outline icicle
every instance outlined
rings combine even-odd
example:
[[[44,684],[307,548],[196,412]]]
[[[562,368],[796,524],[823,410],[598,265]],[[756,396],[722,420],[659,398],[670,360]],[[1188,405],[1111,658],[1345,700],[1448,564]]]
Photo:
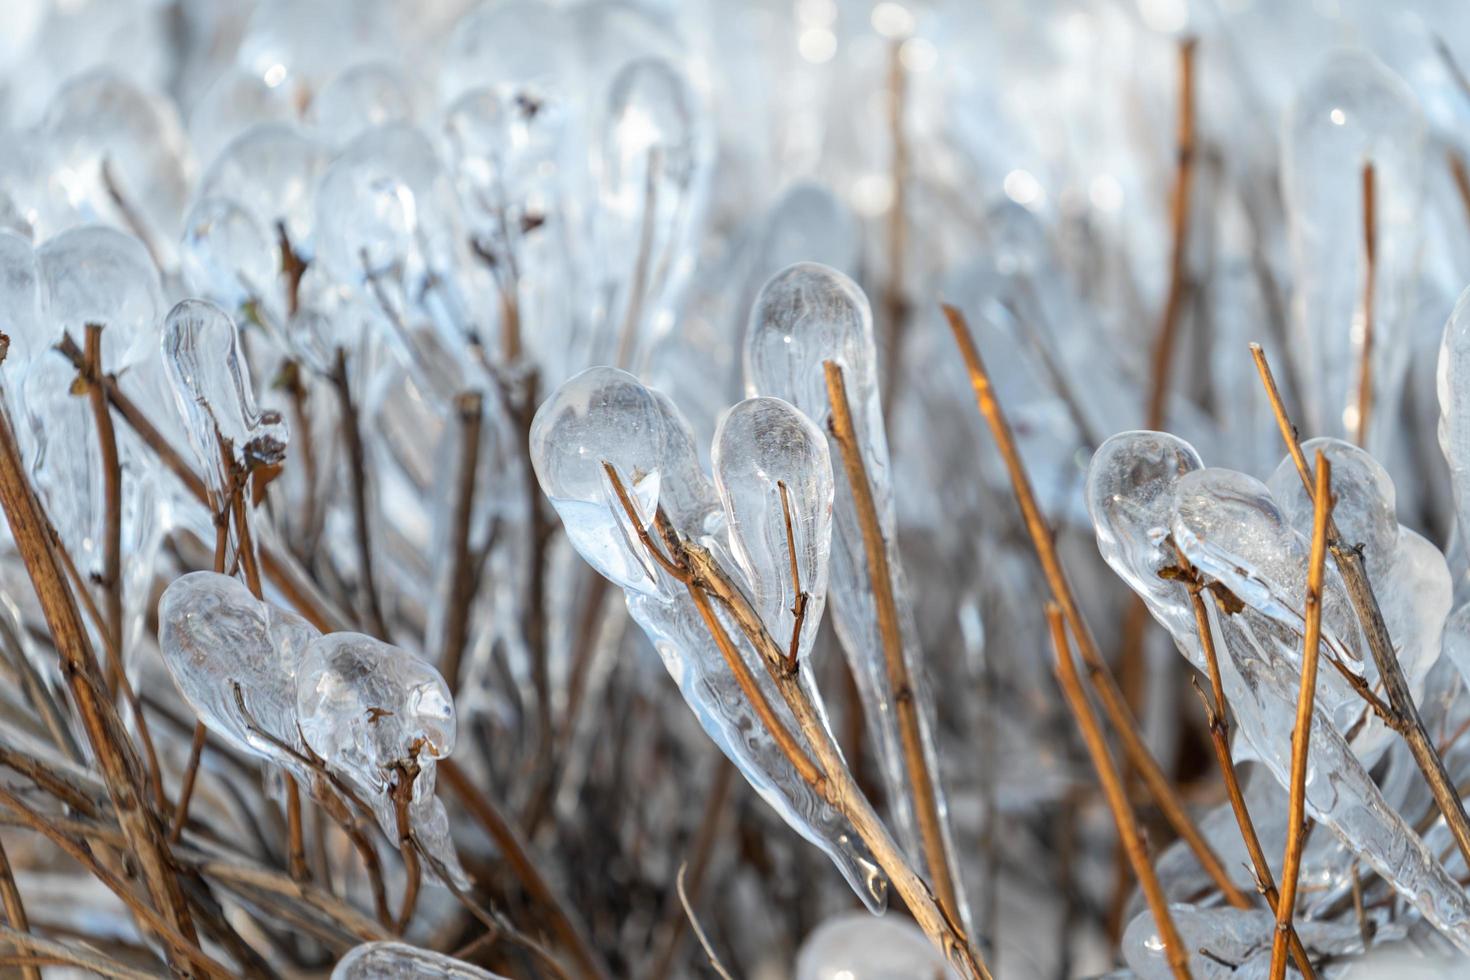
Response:
[[[796,959],[795,980],[931,980],[955,980],[958,976],[931,942],[909,918],[892,915],[876,920],[862,913],[848,912],[827,919],[804,939]]]
[[[507,980],[501,976],[446,955],[399,942],[380,941],[360,944],[347,952],[333,969],[329,980]]]

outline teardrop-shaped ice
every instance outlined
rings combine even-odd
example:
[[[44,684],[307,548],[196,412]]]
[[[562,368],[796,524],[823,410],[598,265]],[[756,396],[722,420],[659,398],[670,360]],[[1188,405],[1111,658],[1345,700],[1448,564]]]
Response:
[[[347,952],[338,962],[331,973],[330,980],[507,980],[501,976],[446,955],[399,942],[379,941],[360,944]]]
[[[194,177],[194,165],[189,144],[170,100],[141,88],[122,75],[106,69],[85,73],[68,82],[52,99],[41,127],[53,154],[53,181],[85,222],[104,221],[143,236],[161,263],[172,269],[180,225]]]
[[[617,362],[630,363],[656,338],[672,327],[675,305],[693,267],[693,233],[702,215],[709,170],[709,156],[702,107],[684,75],[661,58],[638,58],[625,65],[612,82],[601,141],[599,209],[596,214],[599,246],[607,266],[604,279],[613,299],[607,318],[618,344]]]
[[[408,814],[415,839],[456,887],[468,886],[451,839],[446,812],[435,794],[435,760],[449,756],[456,741],[456,711],[448,686],[434,667],[416,655],[363,634],[341,632],[318,637],[307,646],[297,668],[294,707],[304,741],[334,771],[360,787],[384,834],[392,841],[399,841],[398,812],[391,790],[403,779],[413,779]]]
[[[244,207],[232,200],[218,197],[206,197],[195,202],[186,216],[182,243],[181,270],[186,284],[194,294],[208,299],[228,310],[238,312],[251,302],[273,303],[279,266],[279,245],[275,236],[269,234]]]
[[[409,121],[413,115],[413,101],[408,81],[398,69],[385,62],[367,62],[350,67],[335,76],[313,98],[310,109],[318,137],[331,146],[344,147],[364,131],[390,123]]]
[[[918,741],[931,773],[940,772],[931,734],[933,708],[898,548],[890,461],[876,371],[871,309],[862,290],[844,274],[815,263],[799,263],[775,275],[762,289],[752,309],[744,353],[747,393],[784,398],[827,432],[834,473],[834,535],[829,588],[834,600],[834,625],[858,687],[891,808],[912,860],[924,862],[918,829],[888,655],[902,658],[913,687]],[[888,651],[879,625],[878,602],[861,521],[839,445],[830,431],[831,412],[824,363],[830,361],[841,368],[861,464],[868,484],[887,563],[900,649]],[[936,778],[933,796],[946,851],[950,855],[943,788]]]
[[[104,370],[117,373],[150,356],[157,341],[162,304],[159,274],[143,245],[137,239],[114,228],[92,225],[70,229],[43,243],[37,252],[47,312],[51,323],[50,342],[58,342],[64,332],[82,346],[88,324],[102,324],[102,357]]]
[[[566,41],[573,28],[568,21],[582,14],[531,0],[504,0],[498,3],[480,4],[459,20],[447,43],[439,64],[439,85],[441,98],[445,105],[456,100],[468,90],[490,86],[499,88],[512,95],[534,92],[545,93],[567,68],[571,51]]]
[[[278,228],[283,228],[295,253],[308,261],[315,253],[314,233],[315,225],[314,197],[319,177],[327,165],[327,149],[286,122],[267,122],[254,125],[237,136],[221,152],[202,179],[198,193],[200,197],[219,197],[234,201],[252,215],[267,234],[276,237]]]
[[[1170,916],[1189,954],[1188,965],[1192,977],[1207,980],[1268,976],[1275,919],[1267,909],[1202,908],[1176,903],[1170,907]],[[1143,911],[1128,926],[1120,944],[1125,960],[1140,980],[1170,980],[1174,976],[1151,912]],[[1357,923],[1343,918],[1332,922],[1300,919],[1293,925],[1311,957],[1349,956],[1361,951],[1362,940]]]
[[[184,300],[169,313],[163,339],[163,360],[181,413],[188,422],[189,442],[214,494],[223,501],[231,475],[224,464],[221,440],[227,441],[233,464],[243,472],[255,465],[273,465],[283,460],[289,433],[278,412],[257,410],[246,361],[240,356],[236,326],[222,310],[205,300]]]
[[[859,912],[846,912],[827,919],[804,939],[797,955],[794,980],[944,980],[958,977],[939,951],[912,920],[894,913],[878,918]]]
[[[854,214],[829,190],[820,184],[802,181],[787,188],[771,208],[762,234],[759,252],[759,284],[793,263],[813,262],[822,264],[850,276],[857,272],[861,237]]]
[[[238,579],[201,570],[179,577],[166,588],[158,604],[159,639],[163,660],[182,695],[209,729],[249,754],[291,767],[296,763],[276,743],[298,748],[301,742],[297,724],[295,673],[304,651],[320,632],[298,616],[256,599]]]
[[[627,519],[603,465],[611,463],[630,496],[640,519],[649,527],[663,501],[669,445],[677,440],[662,402],[633,376],[615,368],[594,367],[567,380],[537,411],[530,432],[531,458],[542,488],[558,512],[572,544],[592,566],[620,587],[649,595],[671,589],[673,584],[656,569],[644,548],[626,529]]]
[[[1381,464],[1364,450],[1346,441],[1328,437],[1319,437],[1302,442],[1301,447],[1306,459],[1314,460],[1317,452],[1323,453],[1330,462],[1334,520],[1342,542],[1349,547],[1362,546],[1364,559],[1371,578],[1378,584],[1380,575],[1391,565],[1398,542],[1399,526],[1396,517],[1396,492],[1393,482]],[[1292,458],[1288,456],[1282,460],[1268,481],[1269,492],[1289,524],[1301,534],[1310,534],[1313,504]]]
[[[308,646],[297,669],[295,703],[303,735],[312,749],[333,767],[356,774],[363,785],[383,785],[394,765],[447,757],[454,748],[456,732],[454,705],[447,685],[431,664],[408,652],[363,634],[340,632],[319,637]]]
[[[1100,552],[1109,566],[1145,601],[1154,617],[1170,631],[1182,653],[1202,671],[1206,666],[1198,644],[1195,617],[1179,583],[1160,576],[1160,570],[1179,564],[1179,555],[1168,539],[1177,486],[1184,475],[1203,468],[1203,461],[1190,443],[1164,432],[1133,431],[1118,434],[1105,441],[1094,453],[1087,472],[1086,497]]]
[[[784,400],[762,396],[740,402],[723,417],[717,430],[712,455],[715,485],[726,513],[731,549],[751,588],[752,598],[770,634],[785,646],[794,629],[796,607],[804,609],[799,653],[809,654],[825,604],[831,543],[833,475],[825,437],[808,418]]]
[[[1387,425],[1395,419],[1387,407],[1397,404],[1409,346],[1404,330],[1417,275],[1425,125],[1415,96],[1406,84],[1364,48],[1333,52],[1305,85],[1288,110],[1283,138],[1282,174],[1296,288],[1292,348],[1304,387],[1307,428],[1329,435],[1353,437],[1358,429],[1360,374],[1365,334],[1364,166],[1372,164],[1375,230],[1371,401],[1385,409],[1369,413]]]
[[[1298,634],[1305,630],[1306,541],[1288,524],[1264,484],[1250,476],[1226,469],[1210,468],[1188,473],[1179,479],[1170,528],[1176,542],[1192,564],[1211,580],[1220,582],[1249,607]],[[1364,648],[1356,618],[1334,567],[1325,574],[1323,604],[1323,640],[1347,665],[1362,661]],[[1291,657],[1299,661],[1299,648]]]

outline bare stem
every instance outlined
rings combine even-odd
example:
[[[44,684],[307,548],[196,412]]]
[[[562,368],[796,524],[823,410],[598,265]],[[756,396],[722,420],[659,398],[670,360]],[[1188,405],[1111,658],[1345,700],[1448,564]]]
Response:
[[[1364,251],[1363,306],[1363,333],[1361,350],[1355,440],[1360,447],[1366,446],[1366,442],[1373,394],[1372,365],[1374,350],[1374,310],[1376,283],[1376,244],[1375,171],[1372,163],[1366,163],[1362,171],[1362,195]]]
[[[1071,629],[1083,661],[1111,725],[1121,741],[1126,756],[1140,775],[1164,817],[1189,847],[1231,906],[1250,909],[1252,902],[1231,880],[1221,860],[1190,818],[1179,795],[1148,748],[1080,610],[1056,549],[1052,533],[1044,520],[1009,425],[996,398],[990,378],[970,335],[963,315],[954,306],[943,307],[967,367],[979,410],[992,433],[1009,475],[1015,496],[1053,598]]]
[[[3,909],[6,921],[11,928],[18,933],[25,934],[29,929],[29,923],[20,892],[16,886],[9,861],[2,842],[0,840],[0,905]],[[22,976],[27,980],[42,980],[42,975],[39,969],[29,965],[22,970]]]
[[[861,454],[841,367],[830,360],[823,364],[831,411],[829,427],[839,447],[860,530],[872,588],[887,678],[896,711],[897,723],[924,860],[942,906],[950,917],[959,920],[958,886],[950,864],[939,800],[939,789],[925,750],[919,706],[904,647],[887,546],[883,536],[875,501]]]
[[[475,589],[475,570],[470,547],[470,536],[483,414],[483,398],[477,393],[465,392],[455,400],[460,426],[460,465],[454,503],[451,543],[454,549],[449,580],[450,595],[445,623],[440,661],[441,672],[453,694],[458,688],[461,660],[468,633],[468,626]]]
[[[1176,136],[1176,174],[1171,203],[1171,224],[1172,238],[1169,281],[1154,352],[1151,389],[1146,418],[1146,428],[1159,430],[1163,423],[1180,320],[1187,288],[1186,259],[1190,228],[1190,201],[1195,169],[1195,86],[1194,57],[1197,41],[1191,37],[1179,45],[1179,85]]]
[[[1276,912],[1277,926],[1272,945],[1271,980],[1283,980],[1286,968],[1287,937],[1291,928],[1306,830],[1306,777],[1309,755],[1321,634],[1322,594],[1329,515],[1331,511],[1330,463],[1320,449],[1316,455],[1313,530],[1308,568],[1305,604],[1305,623],[1301,669],[1301,680],[1296,719],[1292,739],[1292,763],[1286,845],[1282,874],[1282,884]]]
[[[385,641],[389,639],[374,576],[368,502],[366,461],[359,416],[350,390],[346,351],[339,347],[336,352],[335,366],[331,378],[338,395],[341,435],[347,450],[348,476],[352,495],[363,597],[367,621],[378,637]]]
[[[1360,550],[1343,544],[1331,514],[1327,515],[1327,547],[1342,576],[1349,597],[1363,630],[1387,697],[1388,712],[1383,717],[1386,724],[1404,738],[1463,857],[1470,865],[1470,817],[1422,721],[1402,670],[1378,602],[1369,581]],[[1296,429],[1286,413],[1272,373],[1261,346],[1253,343],[1250,348],[1284,442],[1308,493],[1315,493],[1314,481],[1298,439]]]
[[[98,382],[103,375],[101,345],[103,325],[90,323],[86,325],[85,342],[86,380],[98,441],[104,485],[105,526],[103,536],[103,564],[99,583],[103,591],[106,616],[106,628],[111,638],[107,675],[114,703],[118,700],[120,685],[118,676],[123,669],[123,603],[121,573],[121,469],[116,437],[105,393]]]
[[[791,610],[794,620],[788,654],[788,671],[794,673],[798,668],[799,645],[809,598],[808,594],[802,590],[799,565],[794,537],[794,529],[789,500],[789,492],[785,482],[777,480],[777,486],[782,506],[794,598]]]
[[[606,980],[610,974],[570,912],[537,868],[516,830],[486,795],[478,790],[451,758],[438,761],[437,771],[446,784],[495,843],[526,891],[544,910],[550,919],[552,927],[586,976]]]
[[[1173,921],[1166,896],[1146,853],[1142,831],[1124,790],[1121,778],[1108,751],[1105,736],[1088,700],[1069,648],[1066,625],[1059,607],[1049,602],[1046,613],[1057,660],[1057,675],[1063,692],[1077,721],[1134,873],[1141,886],[1165,947],[1166,958],[1176,978],[1189,978],[1188,953]]]

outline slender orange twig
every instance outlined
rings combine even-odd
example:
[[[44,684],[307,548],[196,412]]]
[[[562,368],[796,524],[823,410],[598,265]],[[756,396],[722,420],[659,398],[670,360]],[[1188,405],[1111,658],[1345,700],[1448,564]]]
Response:
[[[1077,721],[1131,865],[1143,891],[1164,944],[1166,957],[1176,978],[1190,978],[1187,951],[1172,919],[1166,896],[1150,862],[1136,817],[1124,791],[1121,778],[1110,756],[1100,724],[1089,703],[1070,651],[1063,615],[1056,603],[1049,603],[1045,610],[1056,654],[1057,675],[1063,692]]]
[[[978,406],[994,438],[1009,475],[1012,488],[1054,601],[1059,605],[1076,640],[1080,654],[1110,722],[1121,741],[1126,757],[1139,773],[1166,820],[1183,839],[1227,901],[1236,908],[1250,908],[1253,902],[1231,881],[1222,861],[1189,817],[1177,791],[1148,748],[1080,610],[1055,546],[1053,536],[1043,517],[1009,425],[996,398],[990,378],[971,337],[962,312],[947,304],[943,309],[966,364]]]
[[[777,486],[782,505],[793,590],[793,604],[791,609],[794,619],[788,654],[788,671],[794,673],[798,668],[799,645],[809,598],[808,594],[802,589],[794,535],[794,529],[789,500],[789,491],[784,481],[777,481]]]
[[[1375,594],[1368,579],[1361,552],[1350,546],[1344,546],[1334,520],[1328,515],[1327,546],[1342,577],[1347,592],[1365,636],[1388,700],[1387,710],[1379,712],[1386,725],[1403,737],[1463,858],[1470,864],[1470,816],[1424,725],[1404,675]],[[1270,366],[1259,344],[1249,346],[1282,437],[1306,490],[1314,494],[1314,480],[1298,440],[1297,431],[1286,412]]]
[[[1366,163],[1362,171],[1362,192],[1364,257],[1365,263],[1363,285],[1363,327],[1355,435],[1357,445],[1365,447],[1373,395],[1372,362],[1374,351],[1374,309],[1376,286],[1376,207],[1375,170],[1372,163]]]
[[[1332,507],[1330,496],[1330,462],[1320,450],[1316,453],[1313,530],[1307,575],[1305,606],[1305,625],[1301,666],[1301,683],[1292,742],[1292,762],[1286,849],[1282,869],[1282,883],[1276,913],[1277,928],[1273,938],[1271,969],[1272,980],[1283,980],[1286,968],[1287,940],[1291,927],[1306,830],[1306,773],[1309,755],[1321,634],[1322,595],[1329,515]]]
[[[838,444],[862,536],[865,557],[870,576],[884,661],[897,719],[898,729],[925,863],[942,906],[952,918],[958,919],[958,884],[951,867],[939,802],[939,787],[925,751],[918,701],[904,647],[888,554],[872,490],[861,456],[841,366],[828,360],[823,364],[831,411],[829,429]]]

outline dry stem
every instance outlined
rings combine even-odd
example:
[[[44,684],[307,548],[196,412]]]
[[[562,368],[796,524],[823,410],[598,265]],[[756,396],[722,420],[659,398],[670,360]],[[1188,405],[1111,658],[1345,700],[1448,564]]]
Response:
[[[465,392],[455,400],[460,426],[460,467],[454,502],[451,543],[454,550],[449,580],[450,596],[443,634],[443,645],[440,655],[440,670],[452,693],[457,692],[462,656],[468,633],[468,626],[475,589],[475,570],[470,547],[471,526],[483,415],[483,398],[479,393]]]
[[[1374,312],[1376,272],[1376,260],[1375,171],[1372,163],[1367,163],[1362,169],[1362,191],[1364,254],[1365,264],[1363,284],[1363,335],[1361,352],[1355,440],[1359,447],[1366,446],[1370,411],[1372,406],[1372,364],[1374,341]]]
[[[943,307],[967,367],[979,410],[987,423],[1007,469],[1017,502],[1053,597],[1067,621],[1088,672],[1110,722],[1121,741],[1126,757],[1139,773],[1167,821],[1184,840],[1229,903],[1236,908],[1251,908],[1251,900],[1232,882],[1222,862],[1185,811],[1181,798],[1148,748],[1080,610],[1055,548],[1054,538],[1043,517],[1009,425],[997,401],[990,378],[970,335],[963,314],[952,306]]]
[[[948,916],[958,921],[958,888],[950,863],[938,798],[939,788],[925,751],[920,710],[905,653],[888,554],[869,480],[863,463],[841,366],[828,360],[823,364],[831,412],[829,423],[831,434],[838,444],[859,525],[874,598],[883,657],[896,716],[914,810],[926,865],[939,899]]]
[[[1287,937],[1291,927],[1306,832],[1306,776],[1310,747],[1321,633],[1322,597],[1328,522],[1331,509],[1330,463],[1320,449],[1316,455],[1313,530],[1307,577],[1305,620],[1299,699],[1292,741],[1292,765],[1286,847],[1283,861],[1282,884],[1276,912],[1277,929],[1272,939],[1271,980],[1283,980],[1286,968]]]
[[[1056,603],[1048,603],[1046,613],[1057,660],[1057,675],[1063,692],[1077,721],[1134,873],[1141,886],[1165,947],[1166,958],[1176,978],[1189,978],[1188,953],[1171,917],[1167,898],[1149,860],[1142,833],[1123,787],[1121,778],[1109,754],[1104,734],[1088,700],[1070,651],[1062,614]]]
[[[355,523],[363,597],[367,621],[377,636],[385,641],[389,640],[386,621],[383,615],[374,575],[370,522],[368,510],[366,462],[359,415],[350,390],[346,351],[339,347],[336,352],[335,363],[331,379],[338,395],[341,435],[348,454],[347,463]]]
[[[1366,638],[1388,700],[1388,712],[1383,716],[1386,724],[1404,738],[1463,857],[1470,865],[1470,817],[1420,717],[1364,566],[1361,551],[1343,543],[1330,513],[1327,519],[1327,547],[1338,568]],[[1259,344],[1252,344],[1250,348],[1281,434],[1305,488],[1314,494],[1314,481],[1298,439],[1297,432],[1286,413],[1269,365]]]
[[[1185,262],[1190,228],[1190,201],[1195,169],[1195,87],[1194,56],[1197,42],[1193,38],[1182,41],[1179,48],[1179,85],[1176,139],[1176,174],[1171,203],[1171,220],[1172,238],[1169,282],[1153,358],[1152,383],[1146,417],[1146,428],[1155,429],[1162,427],[1169,388],[1168,382],[1187,287]]]
[[[789,499],[789,492],[785,482],[777,480],[777,486],[782,505],[785,530],[790,566],[794,599],[791,610],[794,620],[788,654],[788,671],[794,673],[798,668],[799,647],[809,596],[801,587],[800,572],[794,536],[794,530]]]
[[[2,842],[0,840],[0,906],[3,906],[5,918],[12,930],[20,934],[25,934],[29,929],[28,919],[20,893],[14,880],[10,864]],[[28,966],[21,971],[25,980],[43,980],[40,970],[33,966]],[[16,944],[20,949],[25,947]]]
[[[114,702],[118,701],[123,660],[124,617],[121,575],[121,512],[122,506],[121,469],[116,437],[105,393],[97,381],[103,376],[101,346],[103,325],[88,323],[85,334],[86,384],[97,434],[104,485],[105,526],[103,536],[103,565],[99,584],[103,588],[106,616],[106,629],[111,639],[107,671],[108,683]]]

